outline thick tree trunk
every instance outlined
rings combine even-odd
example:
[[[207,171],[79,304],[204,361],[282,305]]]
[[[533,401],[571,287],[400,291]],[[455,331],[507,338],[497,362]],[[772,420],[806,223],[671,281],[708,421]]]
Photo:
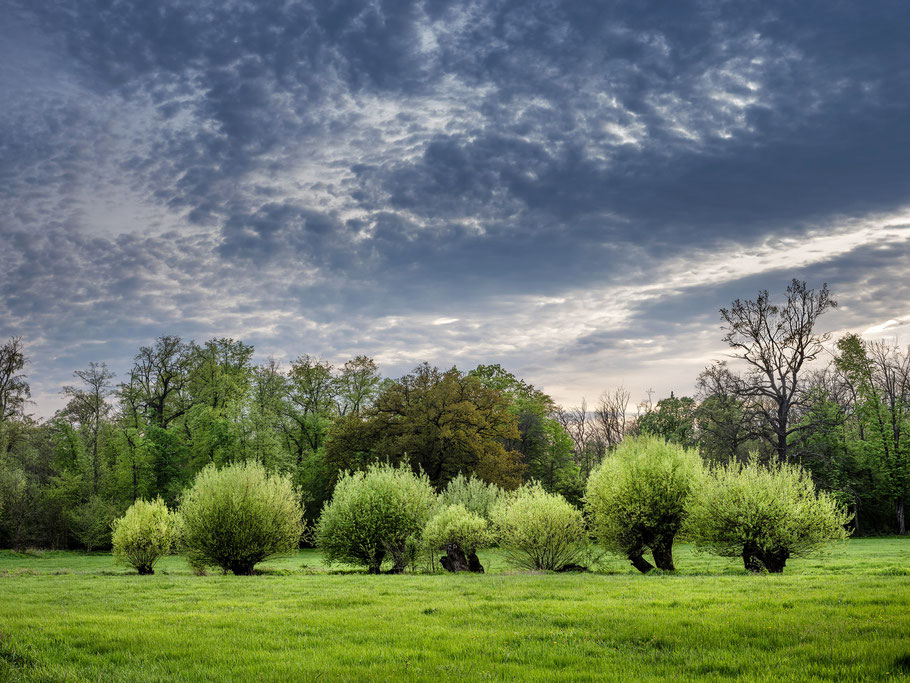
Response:
[[[385,550],[379,550],[371,559],[371,563],[368,567],[368,574],[381,574],[381,566],[385,556]]]
[[[440,563],[448,572],[459,572],[464,571],[478,573],[483,573],[484,569],[477,558],[476,552],[472,551],[470,554],[466,554],[462,548],[456,543],[446,544],[446,556],[440,557]]]
[[[746,544],[743,549],[742,556],[744,562],[744,566],[746,570],[757,573],[762,571],[762,563],[759,557],[760,551],[754,544]]]
[[[906,529],[905,510],[905,503],[903,499],[898,499],[895,506],[898,535],[906,535],[907,531]]]
[[[762,558],[764,565],[769,573],[782,573],[784,569],[786,562],[789,557],[789,551],[785,550],[781,550],[762,553]]]
[[[651,549],[657,568],[666,571],[675,571],[675,568],[672,555],[672,538],[669,541],[663,540],[658,541],[652,544]]]
[[[647,573],[655,567],[643,557],[642,553],[630,553],[628,558],[635,568],[642,573]]]
[[[236,575],[252,575],[255,563],[243,562],[237,562],[231,564],[229,567],[230,571]]]

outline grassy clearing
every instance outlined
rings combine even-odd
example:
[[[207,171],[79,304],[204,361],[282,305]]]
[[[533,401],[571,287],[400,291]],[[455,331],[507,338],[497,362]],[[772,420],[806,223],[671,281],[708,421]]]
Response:
[[[507,572],[495,551],[482,556],[489,573],[479,576],[425,575],[383,576],[328,572],[317,552],[309,551],[265,564],[263,577],[193,576],[180,558],[165,558],[154,577],[141,577],[113,564],[109,556],[54,552],[33,556],[0,552],[0,678],[11,680],[370,680],[387,679],[660,680],[884,680],[910,676],[910,539],[855,539],[833,551],[827,559],[793,561],[783,576],[748,576],[733,563],[679,549],[679,575],[634,575],[622,561],[608,561],[599,575],[538,575]]]

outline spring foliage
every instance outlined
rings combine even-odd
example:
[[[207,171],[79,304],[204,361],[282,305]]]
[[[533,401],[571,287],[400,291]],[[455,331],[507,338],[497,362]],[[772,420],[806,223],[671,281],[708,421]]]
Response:
[[[177,547],[180,533],[180,521],[177,514],[169,510],[163,500],[159,497],[154,501],[137,500],[126,512],[123,517],[114,520],[111,526],[113,531],[112,538],[114,556],[120,561],[132,566],[142,575],[154,574],[154,566],[161,557],[170,553]]]
[[[745,464],[734,462],[716,468],[704,479],[692,501],[686,526],[688,533],[698,548],[726,557],[742,557],[746,568],[755,571],[781,572],[788,558],[807,555],[834,541],[847,539],[845,527],[851,517],[829,494],[817,491],[809,474],[797,465],[775,463],[765,467],[753,459]]]
[[[258,462],[231,465],[219,470],[212,464],[199,473],[190,489],[185,493],[181,508],[184,530],[184,544],[192,566],[214,565],[237,574],[250,574],[256,564],[272,556],[292,552],[298,547],[303,528],[299,494],[292,485],[289,477],[270,473]]]
[[[459,475],[450,481],[446,487],[440,494],[440,504],[444,506],[453,505],[461,505],[469,511],[486,519],[490,518],[490,512],[504,492],[496,485],[482,480],[473,476],[465,477],[463,473]]]
[[[494,539],[489,522],[483,517],[468,510],[463,504],[443,506],[438,512],[431,517],[424,530],[423,540],[426,547],[432,550],[442,549],[451,544],[456,544],[467,554],[474,553],[478,549],[491,545]]]
[[[507,561],[517,567],[535,570],[550,570],[557,571],[575,563],[587,548],[588,540],[581,512],[558,494],[547,493],[539,483],[531,483],[503,497],[492,509],[491,516],[502,549],[506,554]]]
[[[425,474],[415,475],[406,464],[398,468],[388,464],[372,465],[368,470],[344,474],[337,483],[332,499],[325,505],[316,530],[316,542],[329,562],[343,562],[365,566],[370,573],[379,573],[384,559],[389,555],[393,561],[392,572],[403,571],[422,531],[429,520],[436,496]]]
[[[691,490],[701,471],[701,459],[697,452],[652,436],[626,439],[590,476],[585,499],[595,538],[607,550],[626,555],[635,567],[644,572],[653,567],[641,556],[650,549],[659,569],[673,570],[672,544],[683,523]]]

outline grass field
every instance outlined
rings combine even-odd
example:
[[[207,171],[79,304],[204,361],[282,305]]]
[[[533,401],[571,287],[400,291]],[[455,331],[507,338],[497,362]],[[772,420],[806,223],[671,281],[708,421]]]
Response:
[[[53,552],[21,554],[0,550],[0,680],[96,681],[245,680],[726,680],[882,680],[910,678],[910,538],[850,540],[820,559],[792,560],[783,576],[748,576],[733,562],[692,553],[685,545],[677,550],[677,575],[634,575],[621,560],[609,559],[596,574],[547,575],[509,572],[495,551],[482,555],[488,574],[374,576],[327,569],[315,550],[263,564],[259,577],[193,576],[179,557],[165,558],[153,577],[140,577],[114,564],[108,555]]]

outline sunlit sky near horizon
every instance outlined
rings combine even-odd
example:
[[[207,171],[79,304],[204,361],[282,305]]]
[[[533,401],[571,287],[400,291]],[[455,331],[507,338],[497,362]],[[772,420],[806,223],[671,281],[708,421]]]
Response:
[[[442,367],[499,363],[569,405],[623,383],[637,403],[647,395],[691,394],[700,369],[725,354],[717,309],[766,288],[779,298],[792,277],[830,287],[841,306],[821,319],[822,330],[910,341],[910,2],[765,2],[356,2],[149,2],[0,0],[0,337],[23,336],[36,414],[46,416],[62,405],[59,389],[90,361],[103,361],[122,377],[138,348],[167,333],[198,341],[227,335],[255,345],[259,361],[272,354],[286,363],[306,353],[339,363],[357,354],[372,355],[387,376],[399,376],[423,360]]]

